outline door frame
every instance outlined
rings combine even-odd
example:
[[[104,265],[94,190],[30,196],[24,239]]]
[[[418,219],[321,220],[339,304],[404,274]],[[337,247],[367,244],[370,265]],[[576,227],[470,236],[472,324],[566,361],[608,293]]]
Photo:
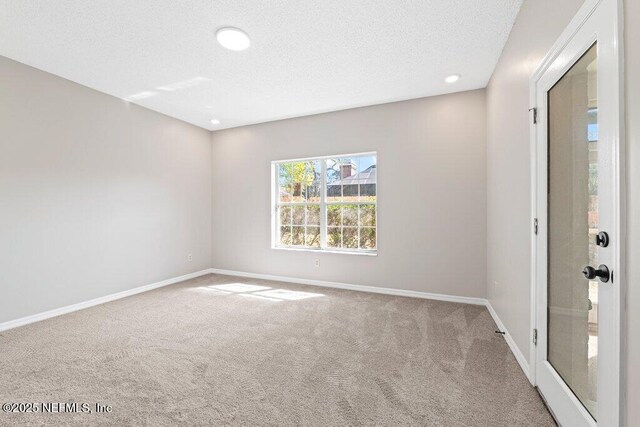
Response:
[[[539,168],[547,166],[547,160],[538,156],[539,137],[536,116],[538,109],[537,91],[539,82],[543,76],[553,65],[565,48],[592,15],[598,7],[608,8],[609,15],[614,17],[609,24],[614,48],[607,56],[608,60],[604,63],[599,56],[599,68],[606,69],[612,76],[611,87],[616,88],[613,92],[611,105],[606,106],[612,113],[618,129],[611,136],[614,142],[613,170],[614,174],[613,191],[613,200],[618,209],[614,218],[614,228],[611,234],[615,253],[612,268],[614,272],[613,295],[614,340],[612,373],[604,386],[610,391],[609,408],[606,414],[598,414],[598,425],[618,426],[623,419],[624,399],[624,375],[625,369],[622,353],[624,334],[623,312],[626,283],[626,240],[626,208],[625,198],[626,190],[624,122],[623,29],[623,0],[586,0],[582,6],[545,57],[530,79],[530,143],[531,217],[532,225],[530,295],[531,301],[530,324],[529,380],[533,386],[537,386],[537,352],[538,304],[539,250],[546,251],[546,236],[537,234],[539,212],[546,212],[546,204],[541,207],[539,178],[541,174]],[[545,238],[541,243],[539,238]]]

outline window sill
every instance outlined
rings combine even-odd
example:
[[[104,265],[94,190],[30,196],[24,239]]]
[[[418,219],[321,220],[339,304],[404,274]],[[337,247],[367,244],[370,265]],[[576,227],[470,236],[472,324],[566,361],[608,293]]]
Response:
[[[367,252],[345,251],[325,249],[299,248],[271,246],[271,249],[286,251],[299,252],[306,252],[320,254],[341,254],[362,256],[377,257],[377,251]]]

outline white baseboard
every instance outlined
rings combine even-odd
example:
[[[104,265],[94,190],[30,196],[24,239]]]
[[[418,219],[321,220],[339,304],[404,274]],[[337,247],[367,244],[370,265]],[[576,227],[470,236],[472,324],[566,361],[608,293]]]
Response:
[[[466,297],[389,288],[324,281],[262,274],[212,268],[209,272],[216,274],[293,283],[304,284],[308,285],[384,294],[437,300],[486,306],[488,310],[499,330],[505,332],[504,337],[509,347],[528,380],[533,384],[533,380],[530,376],[529,365],[526,359],[507,330],[488,300],[483,298]]]
[[[497,326],[499,330],[504,332],[504,337],[508,345],[520,366],[523,371],[525,375],[532,385],[534,384],[534,380],[530,374],[529,365],[526,359],[507,330],[495,311],[489,301],[487,299],[486,306],[487,308]]]
[[[499,329],[505,332],[504,338],[529,381],[533,384],[533,380],[530,376],[528,363],[488,300],[483,298],[467,297],[381,287],[288,277],[211,268],[116,293],[97,298],[87,301],[0,323],[0,332],[87,308],[180,282],[208,274],[217,274],[302,284],[314,286],[334,288],[356,291],[426,299],[486,306],[489,312]]]
[[[351,284],[308,279],[297,278],[236,271],[213,268],[209,272],[217,274],[277,281],[315,286],[326,287],[381,294],[429,299],[452,302],[480,305],[486,305],[487,301],[483,298],[466,297],[424,292],[372,286]]]
[[[137,294],[180,282],[211,273],[210,269],[200,271],[196,272],[131,289],[82,302],[13,320],[2,323],[0,323],[0,332],[29,324],[61,315],[69,313],[105,303]]]

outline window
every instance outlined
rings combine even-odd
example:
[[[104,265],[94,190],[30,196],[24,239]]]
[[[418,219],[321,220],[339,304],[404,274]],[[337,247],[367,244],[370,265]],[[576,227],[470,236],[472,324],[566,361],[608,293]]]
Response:
[[[375,253],[377,248],[377,157],[375,153],[358,154],[273,162],[274,190],[273,246],[277,248],[287,248],[365,253]]]

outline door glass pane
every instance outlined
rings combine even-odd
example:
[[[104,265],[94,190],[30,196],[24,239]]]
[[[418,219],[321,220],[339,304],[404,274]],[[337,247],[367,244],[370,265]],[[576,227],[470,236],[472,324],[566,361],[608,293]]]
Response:
[[[597,49],[595,44],[573,66],[548,93],[548,180],[548,335],[547,359],[594,418],[596,417],[598,314],[598,281],[590,281],[583,276],[582,269],[588,265],[598,267],[598,248],[595,244],[595,236],[598,232],[598,188]]]

